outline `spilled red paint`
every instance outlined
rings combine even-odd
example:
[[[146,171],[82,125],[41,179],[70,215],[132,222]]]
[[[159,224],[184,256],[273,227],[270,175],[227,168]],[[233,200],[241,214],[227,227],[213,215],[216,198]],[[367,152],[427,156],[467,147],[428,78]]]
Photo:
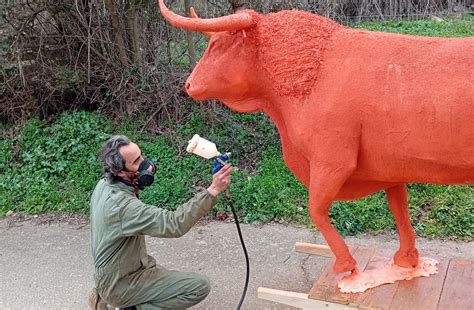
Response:
[[[186,83],[186,89],[189,95],[198,100],[217,98],[233,109],[240,112],[264,111],[272,119],[279,131],[285,163],[293,173],[309,190],[309,211],[314,222],[323,235],[336,256],[335,272],[355,271],[356,264],[343,239],[331,224],[328,214],[333,201],[359,199],[378,191],[384,190],[400,236],[400,248],[394,256],[395,263],[405,268],[418,265],[418,252],[415,246],[415,234],[410,221],[408,211],[407,183],[458,184],[474,184],[474,56],[474,38],[453,39],[421,37],[348,29],[328,19],[304,12],[294,10],[265,15],[260,15],[252,11],[242,11],[231,16],[241,20],[251,16],[254,23],[243,30],[235,29],[231,32],[216,32],[211,36],[208,48]],[[212,24],[212,19],[205,22]]]

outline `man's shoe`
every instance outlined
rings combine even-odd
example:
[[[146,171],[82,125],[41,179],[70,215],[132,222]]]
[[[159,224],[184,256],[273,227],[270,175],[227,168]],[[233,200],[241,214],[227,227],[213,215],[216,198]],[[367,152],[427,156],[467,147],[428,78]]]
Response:
[[[93,288],[90,293],[88,303],[89,301],[89,308],[92,310],[107,310],[107,303],[103,300],[100,297],[98,293],[96,288]]]

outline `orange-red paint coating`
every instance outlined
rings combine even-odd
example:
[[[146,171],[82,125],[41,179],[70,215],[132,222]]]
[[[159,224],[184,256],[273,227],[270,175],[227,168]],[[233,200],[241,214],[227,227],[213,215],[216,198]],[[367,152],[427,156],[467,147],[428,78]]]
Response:
[[[328,214],[332,201],[359,199],[378,191],[385,190],[391,211],[394,216],[400,237],[400,248],[394,256],[395,263],[405,268],[418,265],[418,252],[415,246],[415,234],[409,220],[406,183],[459,184],[474,184],[474,38],[450,39],[413,36],[349,29],[323,17],[295,10],[263,15],[245,9],[252,18],[255,25],[242,31],[212,33],[207,50],[186,82],[186,91],[196,100],[219,99],[232,109],[241,112],[264,111],[273,120],[280,134],[285,163],[294,174],[309,190],[309,211],[314,222],[325,238],[336,257],[335,272],[355,271],[356,264],[342,238],[331,224]]]

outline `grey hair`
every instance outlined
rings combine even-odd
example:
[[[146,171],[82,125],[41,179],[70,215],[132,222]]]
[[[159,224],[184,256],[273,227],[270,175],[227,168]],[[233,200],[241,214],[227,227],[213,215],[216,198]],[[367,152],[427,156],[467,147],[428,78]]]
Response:
[[[128,137],[121,135],[114,135],[105,142],[102,146],[100,153],[100,157],[104,174],[104,176],[108,181],[113,182],[115,181],[115,178],[119,172],[125,168],[125,164],[123,158],[119,152],[119,148],[122,146],[129,145],[131,142]]]

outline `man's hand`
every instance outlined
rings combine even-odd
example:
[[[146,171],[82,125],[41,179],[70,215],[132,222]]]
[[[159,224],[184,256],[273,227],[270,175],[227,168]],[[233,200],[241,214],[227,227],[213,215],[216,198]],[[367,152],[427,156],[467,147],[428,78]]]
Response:
[[[213,176],[213,180],[211,184],[207,189],[212,195],[216,197],[219,194],[223,192],[228,189],[229,186],[231,181],[231,176],[230,174],[232,170],[232,166],[230,164],[226,164]]]

